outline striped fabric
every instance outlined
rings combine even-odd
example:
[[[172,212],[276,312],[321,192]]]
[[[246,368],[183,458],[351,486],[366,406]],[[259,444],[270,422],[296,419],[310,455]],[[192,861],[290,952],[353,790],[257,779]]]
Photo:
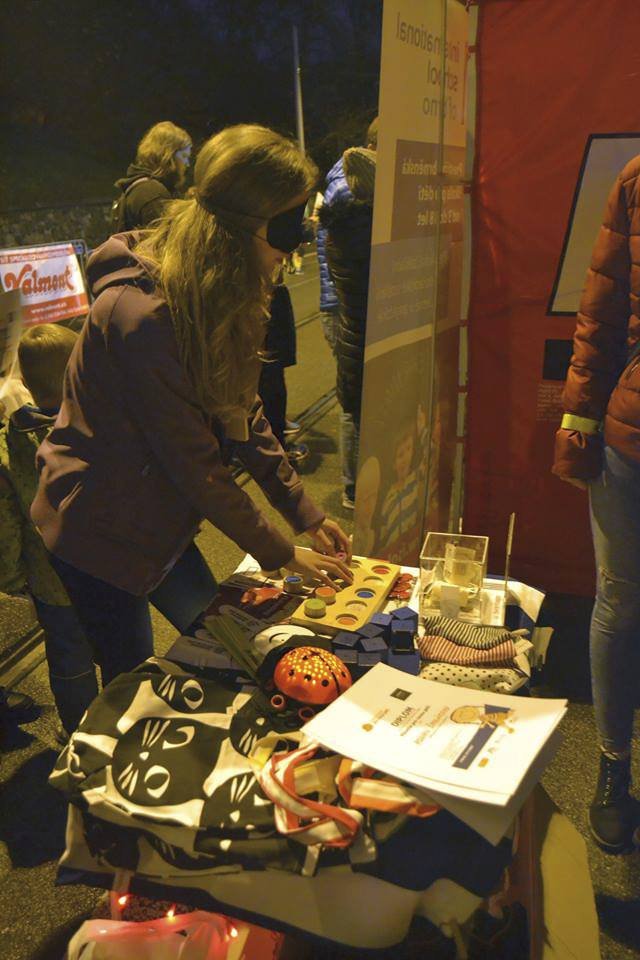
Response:
[[[444,637],[432,635],[427,635],[419,638],[417,645],[423,660],[434,661],[463,665],[470,664],[481,666],[512,666],[517,652],[515,644],[510,638],[488,649],[481,649],[456,643]]]
[[[439,806],[432,803],[427,793],[419,788],[402,782],[379,773],[361,762],[343,758],[340,764],[337,780],[339,791],[342,798],[349,807],[374,810],[389,813],[417,816],[422,818],[432,816],[440,810]]]
[[[352,858],[354,862],[364,862],[376,859],[375,843],[363,833],[364,818],[362,813],[354,809],[342,808],[330,803],[317,802],[297,792],[296,779],[296,770],[303,764],[314,757],[319,748],[317,743],[312,743],[291,752],[274,753],[257,775],[264,793],[273,802],[276,827],[280,833],[314,849],[314,854],[304,866],[301,873],[311,875],[315,870],[320,849],[352,847]]]
[[[424,624],[424,634],[442,637],[455,643],[467,647],[472,647],[479,650],[487,650],[511,639],[511,634],[509,630],[503,627],[481,626],[450,618],[435,615],[426,617]]]

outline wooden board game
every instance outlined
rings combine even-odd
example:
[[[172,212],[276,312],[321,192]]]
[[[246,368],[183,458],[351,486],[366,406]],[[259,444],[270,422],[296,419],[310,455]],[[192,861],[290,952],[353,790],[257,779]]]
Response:
[[[350,566],[354,575],[353,585],[343,586],[343,581],[336,580],[337,592],[334,604],[327,604],[323,616],[310,616],[305,613],[305,603],[314,596],[313,590],[308,590],[302,601],[291,617],[291,623],[311,628],[317,632],[333,635],[341,631],[356,631],[369,621],[372,615],[383,608],[395,581],[402,570],[398,565],[385,561],[361,557],[353,557]]]

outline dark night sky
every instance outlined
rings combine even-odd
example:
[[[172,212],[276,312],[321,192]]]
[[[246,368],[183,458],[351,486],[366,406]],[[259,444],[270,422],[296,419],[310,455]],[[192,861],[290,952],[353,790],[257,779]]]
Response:
[[[5,105],[3,138],[8,147],[1,167],[6,192],[1,206],[24,206],[15,195],[25,191],[39,203],[54,202],[70,192],[74,178],[76,194],[102,195],[130,158],[143,131],[160,119],[170,119],[188,129],[197,143],[227,123],[258,120],[291,135],[295,132],[291,24],[295,20],[299,28],[307,148],[324,170],[347,145],[361,141],[366,126],[377,110],[382,0],[139,0],[128,5],[118,0],[25,0],[15,7],[2,0],[3,24],[1,56]]]

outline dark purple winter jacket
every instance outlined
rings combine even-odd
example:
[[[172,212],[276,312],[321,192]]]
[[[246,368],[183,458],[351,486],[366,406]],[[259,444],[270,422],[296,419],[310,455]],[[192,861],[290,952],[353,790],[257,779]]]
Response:
[[[216,419],[209,423],[197,403],[194,392],[180,362],[169,311],[144,263],[131,253],[135,233],[112,237],[90,257],[87,272],[95,301],[66,369],[63,402],[52,432],[38,450],[37,461],[41,476],[31,513],[48,549],[66,562],[121,589],[142,596],[157,585],[191,541],[204,517],[270,570],[285,565],[293,556],[293,544],[265,517],[233,479],[222,457],[224,427]],[[258,397],[250,418],[250,439],[236,450],[271,502],[297,533],[322,521],[323,513],[307,496],[263,414]]]

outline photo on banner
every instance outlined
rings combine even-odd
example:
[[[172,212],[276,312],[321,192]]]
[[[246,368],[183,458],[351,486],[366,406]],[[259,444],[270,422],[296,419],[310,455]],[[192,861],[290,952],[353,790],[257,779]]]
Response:
[[[386,0],[383,20],[378,153],[370,277],[354,540],[355,552],[416,565],[427,522],[448,529],[455,454],[458,382],[458,344],[461,288],[467,43],[468,22],[465,7],[456,0]]]

